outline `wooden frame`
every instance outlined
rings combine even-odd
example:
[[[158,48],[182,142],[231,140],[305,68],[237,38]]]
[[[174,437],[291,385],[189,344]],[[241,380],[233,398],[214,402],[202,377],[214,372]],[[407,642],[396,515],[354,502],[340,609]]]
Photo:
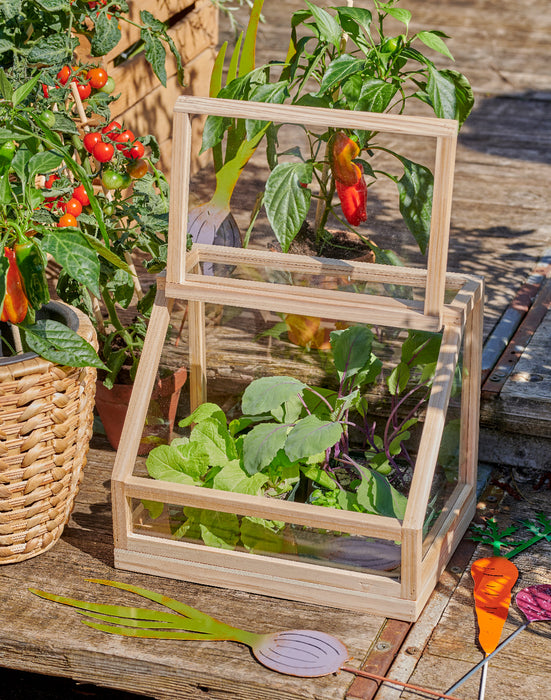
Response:
[[[457,125],[454,121],[268,105],[181,97],[175,105],[174,128],[173,175],[167,276],[159,288],[114,469],[112,484],[116,567],[321,604],[383,614],[405,620],[416,620],[475,511],[483,284],[477,277],[445,273]],[[403,523],[390,518],[151,480],[134,474],[137,452],[174,300],[187,300],[189,306],[190,348],[190,401],[192,409],[206,400],[206,353],[204,304],[210,302],[252,309],[261,309],[418,330],[442,331],[442,343]],[[214,246],[194,246],[189,254],[185,250],[189,178],[190,114],[234,115],[238,111],[244,117],[293,123],[366,129],[429,136],[437,139],[434,201],[427,269],[402,268]],[[134,531],[134,509],[141,499],[265,518],[401,543],[400,581],[381,575],[243,552],[215,549],[199,544],[167,539]],[[423,302],[394,298],[199,275],[202,261],[332,275],[344,274],[370,282],[387,282],[426,290]],[[461,409],[460,458],[457,484],[427,538],[423,536],[423,527],[455,373],[463,342],[463,387]],[[452,302],[444,304],[445,289],[455,292]]]

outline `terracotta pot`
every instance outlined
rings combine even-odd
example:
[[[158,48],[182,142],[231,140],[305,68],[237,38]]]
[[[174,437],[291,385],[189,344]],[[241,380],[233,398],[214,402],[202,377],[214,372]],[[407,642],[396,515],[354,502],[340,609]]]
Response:
[[[181,390],[187,378],[187,371],[186,367],[181,367],[169,376],[158,379],[153,391],[138,453],[140,455],[145,455],[158,444],[168,443],[174,424]],[[110,445],[116,450],[118,448],[132,390],[134,385],[115,384],[112,389],[107,389],[99,379],[96,388],[96,407]]]

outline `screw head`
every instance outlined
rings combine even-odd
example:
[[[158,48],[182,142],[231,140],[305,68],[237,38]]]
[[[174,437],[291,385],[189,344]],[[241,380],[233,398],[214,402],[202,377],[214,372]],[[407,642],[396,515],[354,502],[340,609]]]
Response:
[[[409,655],[417,655],[419,652],[420,651],[418,647],[413,646],[411,647],[406,648],[405,653]]]
[[[384,641],[380,641],[376,643],[375,649],[378,651],[388,651],[392,645],[388,642]]]

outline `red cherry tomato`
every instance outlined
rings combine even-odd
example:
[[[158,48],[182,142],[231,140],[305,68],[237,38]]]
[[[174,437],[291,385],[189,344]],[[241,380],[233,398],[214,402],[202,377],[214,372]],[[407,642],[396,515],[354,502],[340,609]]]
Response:
[[[96,89],[100,89],[106,85],[108,79],[108,75],[106,71],[100,67],[96,67],[98,68],[93,68],[88,71],[87,77],[92,88]]]
[[[77,227],[77,220],[75,216],[69,213],[66,213],[60,218],[57,224],[58,227]]]
[[[93,152],[95,146],[102,140],[102,135],[98,132],[90,132],[85,135],[83,142],[85,148],[89,153]]]
[[[105,126],[101,130],[103,134],[109,134],[113,131],[115,130],[119,131],[123,128],[122,127],[120,123],[116,121],[114,121]],[[110,137],[111,139],[114,135]]]
[[[61,205],[66,214],[72,214],[75,218],[79,216],[82,212],[82,205],[79,200],[73,197],[69,201],[65,202]]]
[[[91,92],[91,88],[90,83],[79,82],[77,85],[77,89],[81,100],[85,100],[86,99],[90,96]]]
[[[104,163],[108,162],[112,159],[115,149],[112,143],[108,143],[101,141],[97,143],[93,150],[93,155],[99,162]]]
[[[132,178],[136,179],[140,179],[145,176],[148,170],[148,163],[144,160],[141,159],[130,162],[127,167],[127,172]]]
[[[57,77],[59,81],[62,85],[66,85],[68,81],[71,74],[71,68],[65,64],[59,72],[58,71]]]
[[[132,145],[131,148],[125,150],[124,155],[130,159],[137,160],[143,157],[145,152],[145,148],[141,142],[138,141]]]
[[[60,179],[58,174],[54,173],[53,173],[46,179],[45,183],[45,187],[49,189],[49,187],[50,189],[55,181]]]
[[[127,129],[118,134],[109,137],[117,144],[116,148],[122,152],[127,146],[127,145],[135,140],[135,137],[132,131]]]
[[[73,190],[73,196],[74,199],[78,200],[83,207],[89,205],[90,201],[87,193],[85,189],[83,184],[81,184]]]
[[[44,98],[48,99],[49,97],[49,89],[47,84],[42,83],[42,90],[44,97]]]

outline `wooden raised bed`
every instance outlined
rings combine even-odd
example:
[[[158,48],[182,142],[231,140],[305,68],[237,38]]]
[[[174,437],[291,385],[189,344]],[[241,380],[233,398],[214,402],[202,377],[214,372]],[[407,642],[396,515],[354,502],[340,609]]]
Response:
[[[167,274],[155,304],[113,472],[112,486],[116,567],[296,600],[375,613],[405,620],[416,620],[471,520],[475,510],[482,325],[483,283],[476,277],[446,273],[446,267],[457,123],[449,120],[181,97],[175,105],[171,209]],[[442,332],[442,341],[403,521],[394,518],[153,480],[144,476],[143,466],[136,457],[174,300],[187,301],[189,329],[190,406],[192,410],[207,400],[207,336],[204,304],[213,303],[243,309],[308,315],[382,327]],[[190,253],[185,250],[190,163],[191,116],[210,114],[229,117],[238,113],[245,118],[311,126],[386,131],[403,137],[420,136],[435,139],[434,192],[427,269],[399,267],[195,244]],[[168,529],[143,526],[143,500],[284,522],[296,526],[373,539],[399,547],[401,564],[395,575],[365,567],[352,569],[336,559],[322,564],[286,556],[209,547],[198,541],[173,540]],[[426,520],[447,414],[461,355],[462,374],[458,474],[429,527]],[[305,275],[347,276],[354,281],[397,284],[422,293],[423,300],[415,300],[307,286],[290,286],[262,281],[265,268],[290,271]],[[202,261],[251,269],[250,278],[233,279],[200,274]],[[453,299],[445,304],[445,292],[453,292]]]

